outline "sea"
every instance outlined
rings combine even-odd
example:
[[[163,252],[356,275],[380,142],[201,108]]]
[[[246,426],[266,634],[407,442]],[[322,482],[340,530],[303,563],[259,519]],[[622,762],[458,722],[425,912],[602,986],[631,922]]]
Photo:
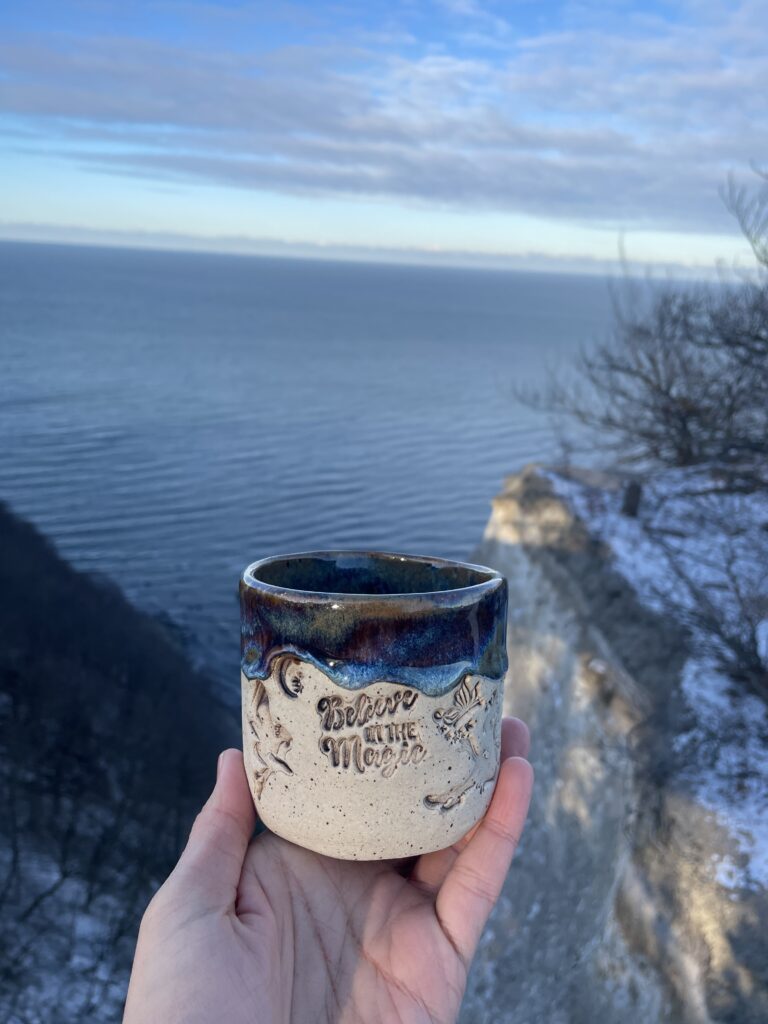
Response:
[[[74,566],[117,583],[133,603],[170,625],[228,702],[238,700],[238,577],[245,565],[265,555],[329,548],[368,548],[466,559],[481,538],[492,500],[506,476],[531,461],[556,461],[560,445],[551,421],[519,401],[519,390],[540,387],[551,370],[567,368],[580,348],[608,335],[613,321],[610,282],[597,276],[428,267],[1,242],[0,247],[0,499],[39,527]]]

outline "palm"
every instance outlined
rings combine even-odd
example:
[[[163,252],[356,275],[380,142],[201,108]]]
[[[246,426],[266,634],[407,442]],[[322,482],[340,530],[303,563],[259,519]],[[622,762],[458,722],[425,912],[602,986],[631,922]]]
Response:
[[[529,766],[514,755],[527,753],[527,732],[521,722],[505,721],[502,746],[503,764],[491,808],[480,826],[451,849],[423,856],[411,864],[339,861],[312,853],[268,833],[248,842],[253,828],[253,810],[239,755],[225,757],[214,794],[197,821],[179,865],[154,900],[142,924],[126,1010],[125,1024],[162,1021],[168,1024],[281,1022],[450,1022],[456,1020],[474,947],[501,885],[525,817],[531,782]]]
[[[465,965],[439,924],[433,896],[386,863],[346,863],[314,854],[267,835],[250,847],[238,896],[237,912],[250,949],[279,948],[290,931],[292,956],[281,964],[280,992],[292,991],[292,1017],[298,1021],[380,1020],[447,1021],[455,1020],[466,978]]]

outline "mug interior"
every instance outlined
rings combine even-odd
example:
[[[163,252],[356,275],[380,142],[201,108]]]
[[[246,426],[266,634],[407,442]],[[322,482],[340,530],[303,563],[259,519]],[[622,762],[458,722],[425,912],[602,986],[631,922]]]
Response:
[[[496,574],[468,564],[414,556],[372,552],[329,552],[281,556],[265,560],[251,567],[249,573],[254,580],[271,586],[304,592],[361,595],[402,595],[446,592],[480,585],[496,578]]]

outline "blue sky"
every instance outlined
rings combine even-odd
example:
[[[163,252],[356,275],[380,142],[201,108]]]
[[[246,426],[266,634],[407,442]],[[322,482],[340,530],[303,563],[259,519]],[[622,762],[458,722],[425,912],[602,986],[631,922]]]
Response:
[[[629,259],[651,265],[711,266],[719,259],[750,264],[748,249],[717,194],[728,175],[755,183],[750,163],[768,166],[768,2],[625,3],[452,0],[326,3],[31,1],[0,11],[0,235],[178,246],[591,269],[617,259],[621,238]]]

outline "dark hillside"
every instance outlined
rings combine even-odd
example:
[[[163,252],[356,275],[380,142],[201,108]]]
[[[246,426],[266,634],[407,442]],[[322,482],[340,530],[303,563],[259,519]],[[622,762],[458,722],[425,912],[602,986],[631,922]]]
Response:
[[[195,813],[211,788],[218,751],[240,740],[237,719],[217,704],[208,685],[162,627],[133,608],[116,588],[74,571],[33,528],[0,506],[0,914],[0,1018],[7,1021],[118,1020],[138,919],[152,891],[173,865]]]

